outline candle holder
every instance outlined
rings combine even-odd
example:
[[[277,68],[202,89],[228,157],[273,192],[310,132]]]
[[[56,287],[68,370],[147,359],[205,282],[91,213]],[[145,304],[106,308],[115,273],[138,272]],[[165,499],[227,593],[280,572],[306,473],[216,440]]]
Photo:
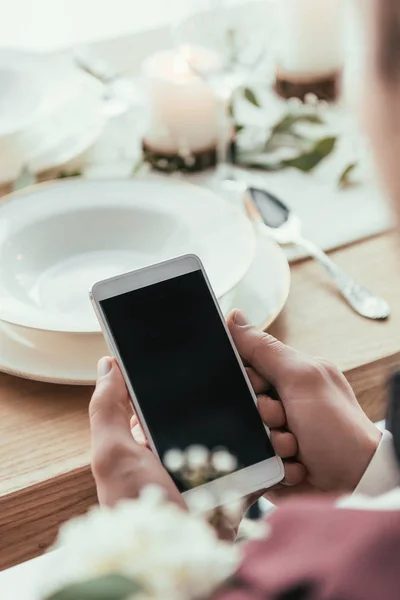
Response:
[[[156,150],[143,140],[142,147],[144,161],[151,165],[153,169],[166,173],[179,172],[193,173],[201,171],[215,166],[217,160],[215,147],[192,153],[186,156],[183,156],[176,153],[168,153]]]
[[[304,101],[307,95],[312,94],[316,96],[319,100],[324,100],[330,102],[336,101],[341,92],[342,70],[339,69],[329,73],[318,75],[297,75],[289,74],[279,70],[277,71],[275,79],[275,90],[277,94],[285,99],[289,99],[295,97]]]
[[[199,151],[189,153],[185,155],[174,153],[168,153],[154,148],[144,139],[142,142],[143,160],[156,170],[165,173],[181,172],[186,173],[196,173],[216,166],[217,162],[217,152],[216,147],[212,147]],[[229,145],[229,161],[234,163],[236,154],[236,142],[234,138]]]

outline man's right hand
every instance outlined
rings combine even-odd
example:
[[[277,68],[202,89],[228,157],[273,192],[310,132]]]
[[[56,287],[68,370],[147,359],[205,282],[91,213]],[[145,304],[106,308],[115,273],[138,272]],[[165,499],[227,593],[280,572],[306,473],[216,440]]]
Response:
[[[351,388],[344,376],[332,365],[322,360],[309,357],[286,346],[268,334],[251,325],[241,311],[233,311],[228,320],[228,325],[236,346],[246,366],[255,391],[260,396],[259,409],[265,422],[274,423],[271,437],[274,444],[274,436],[280,436],[281,446],[284,434],[279,429],[291,431],[297,440],[298,448],[296,459],[304,465],[308,472],[308,492],[312,489],[328,492],[352,492],[360,481],[378,446],[381,434],[361,409]],[[279,394],[280,402],[269,397],[268,392],[272,385]]]

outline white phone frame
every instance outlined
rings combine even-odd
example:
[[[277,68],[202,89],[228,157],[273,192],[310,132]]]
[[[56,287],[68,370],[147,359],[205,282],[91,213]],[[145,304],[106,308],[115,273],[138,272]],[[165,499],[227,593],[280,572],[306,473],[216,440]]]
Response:
[[[235,354],[240,368],[245,379],[252,397],[257,406],[257,399],[251,384],[229,331],[223,314],[211,286],[204,268],[199,258],[195,255],[189,254],[95,283],[89,293],[97,317],[110,350],[117,360],[129,392],[134,409],[152,450],[158,456],[156,448],[143,414],[114,339],[113,334],[103,313],[100,302],[105,299],[113,297],[160,282],[199,270],[203,273],[208,288]],[[194,496],[198,490],[209,490],[214,498],[220,498],[225,492],[229,492],[232,499],[239,498],[263,489],[268,488],[280,482],[284,476],[284,467],[280,457],[275,456],[261,462],[228,475],[183,493],[183,497]],[[269,429],[264,425],[267,434],[270,438]]]

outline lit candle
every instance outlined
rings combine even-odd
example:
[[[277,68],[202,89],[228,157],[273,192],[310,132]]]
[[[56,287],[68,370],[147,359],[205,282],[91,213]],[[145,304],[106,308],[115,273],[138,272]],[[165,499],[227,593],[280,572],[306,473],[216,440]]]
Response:
[[[343,0],[280,0],[277,4],[278,14],[278,85],[280,79],[297,83],[321,80],[337,79],[342,70],[344,61],[343,40]]]
[[[170,155],[175,154],[183,156],[208,150],[215,148],[217,137],[217,104],[212,92],[206,83],[192,71],[188,64],[181,54],[170,50],[160,52],[148,58],[143,65],[143,72],[147,94],[149,117],[149,129],[145,137],[145,145],[153,151]],[[205,49],[197,48],[190,48],[190,62],[199,71],[209,71],[217,67],[219,61],[214,53]]]

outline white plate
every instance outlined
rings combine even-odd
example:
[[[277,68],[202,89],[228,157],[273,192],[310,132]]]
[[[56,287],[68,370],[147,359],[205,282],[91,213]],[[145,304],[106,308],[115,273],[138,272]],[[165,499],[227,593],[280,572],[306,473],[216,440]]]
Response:
[[[30,53],[0,48],[0,88],[2,92],[0,100],[0,138],[28,130],[47,117],[52,115],[83,94],[91,93],[101,98],[104,90],[102,84],[84,72],[76,66],[71,56],[67,54],[50,54]]]
[[[66,90],[64,79],[65,71],[60,74],[60,59],[54,56],[23,52],[1,48],[0,53],[0,88],[2,92],[0,103],[0,138],[24,130],[47,112],[49,106],[53,105],[58,86],[63,86],[57,95],[60,99]]]
[[[99,134],[105,119],[103,112],[103,100],[104,88],[102,84],[76,67],[71,57],[67,55],[48,55],[20,52],[0,48],[0,88],[2,92],[0,99],[0,155],[2,159],[0,166],[0,182],[11,181],[17,177],[23,167],[28,166],[33,173],[63,164],[65,154],[68,160],[74,157],[72,141],[81,149],[85,150],[89,146],[84,140],[88,140],[91,131],[91,141],[95,140],[94,129]],[[63,151],[58,153],[59,145]]]
[[[70,384],[93,384],[96,377],[96,365],[99,358],[109,352],[101,334],[74,334],[42,332],[36,331],[36,346],[31,331],[4,324],[0,331],[0,370],[17,376],[46,382]],[[256,252],[252,265],[245,277],[232,295],[231,304],[223,310],[226,314],[233,307],[243,308],[251,321],[260,327],[265,328],[270,325],[282,309],[288,296],[290,285],[290,273],[287,261],[282,251],[274,242],[263,236],[257,239]]]
[[[41,153],[37,155],[28,162],[28,173],[37,174],[65,165],[70,161],[79,157],[93,146],[102,134],[104,125],[103,121],[100,118],[98,121],[89,124],[85,122],[79,131],[75,131],[70,135],[58,140],[54,140],[54,145],[42,149]]]
[[[57,106],[42,119],[24,133],[26,147],[32,149],[27,159],[27,165],[31,173],[37,173],[64,164],[81,153],[93,144],[101,134],[106,120],[104,112],[104,88],[100,82],[75,68],[70,81],[70,92],[62,104]]]
[[[203,261],[217,296],[221,297],[231,290],[244,276],[251,264],[254,255],[255,237],[253,228],[246,216],[211,191],[184,183],[158,177],[132,180],[98,181],[78,179],[41,185],[22,192],[0,208],[0,320],[37,329],[78,333],[96,332],[100,330],[88,298],[88,291],[95,281],[187,253],[198,254]]]

